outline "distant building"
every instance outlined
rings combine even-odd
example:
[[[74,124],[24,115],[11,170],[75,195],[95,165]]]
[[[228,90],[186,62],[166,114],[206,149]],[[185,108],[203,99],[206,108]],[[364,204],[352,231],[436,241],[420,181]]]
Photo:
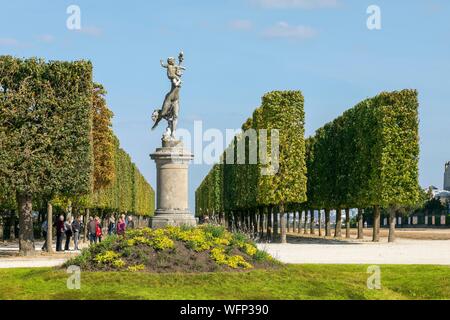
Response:
[[[441,190],[435,187],[435,186],[431,186],[427,189],[431,191],[431,196],[435,199],[439,200],[443,203],[449,203],[450,201],[450,191],[445,190]]]
[[[444,190],[450,191],[450,161],[445,164],[444,182]]]
[[[435,194],[434,197],[435,198],[439,200],[443,203],[450,203],[450,191],[442,190],[441,190]]]

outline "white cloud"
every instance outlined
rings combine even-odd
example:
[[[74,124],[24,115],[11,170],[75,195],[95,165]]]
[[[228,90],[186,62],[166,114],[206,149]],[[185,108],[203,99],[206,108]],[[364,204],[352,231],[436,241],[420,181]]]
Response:
[[[18,40],[11,38],[0,38],[0,46],[9,47],[17,47],[21,45],[21,44]]]
[[[300,25],[294,26],[289,25],[287,22],[280,22],[275,25],[266,29],[263,33],[263,36],[267,38],[280,38],[294,40],[303,40],[313,38],[319,33],[312,27]]]
[[[252,29],[253,25],[253,24],[251,21],[247,20],[234,20],[229,23],[229,27],[232,29],[237,30],[241,30],[246,31]]]
[[[100,37],[103,33],[103,30],[97,27],[93,26],[89,26],[85,27],[80,28],[82,29],[76,30],[76,31],[92,36],[96,37]]]
[[[262,7],[267,8],[295,8],[306,9],[327,8],[333,8],[339,6],[339,0],[250,0],[253,2]]]
[[[48,43],[50,43],[54,42],[55,39],[53,35],[47,34],[42,34],[44,35],[40,35],[36,38],[41,42]]]

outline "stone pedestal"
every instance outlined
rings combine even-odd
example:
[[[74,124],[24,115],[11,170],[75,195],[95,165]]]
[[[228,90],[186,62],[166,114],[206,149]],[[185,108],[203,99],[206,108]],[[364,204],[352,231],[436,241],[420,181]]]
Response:
[[[159,228],[167,226],[179,226],[184,225],[195,226],[196,222],[195,217],[190,213],[188,203],[188,168],[189,162],[193,159],[193,155],[184,149],[182,142],[178,141],[171,141],[163,140],[162,147],[157,149],[154,153],[149,156],[156,162],[157,172],[157,208],[155,212],[155,216],[150,219],[150,227],[155,228]]]

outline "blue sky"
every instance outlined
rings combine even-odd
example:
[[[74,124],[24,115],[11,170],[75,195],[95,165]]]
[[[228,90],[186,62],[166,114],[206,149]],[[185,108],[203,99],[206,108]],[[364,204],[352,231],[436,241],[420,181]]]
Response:
[[[108,90],[107,102],[115,114],[114,129],[122,145],[151,183],[155,187],[155,168],[148,155],[159,145],[163,126],[151,132],[150,113],[160,105],[169,85],[159,61],[184,50],[186,70],[182,91],[180,127],[192,130],[194,120],[203,120],[203,128],[238,128],[259,104],[261,96],[268,91],[282,89],[301,89],[305,97],[306,129],[307,136],[361,100],[383,91],[410,88],[418,89],[420,94],[420,133],[421,139],[420,182],[422,186],[435,185],[442,188],[444,163],[450,159],[449,123],[450,119],[450,2],[445,0],[400,0],[392,1],[370,0],[238,0],[216,1],[207,0],[139,1],[104,1],[96,0],[50,1],[0,0],[0,53],[24,57],[36,56],[54,60],[90,59],[94,64],[95,81],[102,83]],[[209,169],[209,165],[192,165],[190,173],[190,207],[194,207],[193,197],[195,189]],[[66,9],[73,3],[81,8],[81,32],[66,29]],[[382,29],[369,31],[366,26],[367,7],[374,4],[381,8]]]

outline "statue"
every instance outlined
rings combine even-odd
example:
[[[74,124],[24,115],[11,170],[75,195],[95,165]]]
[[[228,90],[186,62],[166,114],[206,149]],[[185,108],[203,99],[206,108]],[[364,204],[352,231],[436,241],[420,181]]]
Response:
[[[179,109],[179,94],[182,83],[181,78],[185,69],[182,65],[184,58],[182,51],[178,57],[178,64],[174,58],[168,58],[166,63],[160,61],[162,67],[167,69],[167,76],[171,85],[170,90],[166,95],[161,108],[154,111],[151,118],[154,122],[152,129],[155,129],[162,119],[167,120],[168,126],[162,138],[162,146],[157,148],[150,156],[155,162],[157,174],[157,186],[156,201],[157,207],[155,211],[155,215],[150,219],[150,228],[161,228],[167,226],[196,226],[196,220],[189,210],[188,199],[188,170],[189,162],[194,158],[192,153],[184,149],[183,141],[175,139]]]
[[[161,60],[160,62],[162,67],[167,69],[167,76],[171,83],[171,89],[166,95],[161,109],[153,111],[152,118],[154,123],[152,130],[156,128],[160,121],[164,119],[168,122],[168,126],[163,136],[163,140],[168,141],[175,141],[175,132],[177,124],[179,109],[179,92],[182,84],[181,77],[185,69],[182,65],[184,58],[183,52],[180,52],[178,59],[178,65],[173,57],[169,57],[166,64]]]

